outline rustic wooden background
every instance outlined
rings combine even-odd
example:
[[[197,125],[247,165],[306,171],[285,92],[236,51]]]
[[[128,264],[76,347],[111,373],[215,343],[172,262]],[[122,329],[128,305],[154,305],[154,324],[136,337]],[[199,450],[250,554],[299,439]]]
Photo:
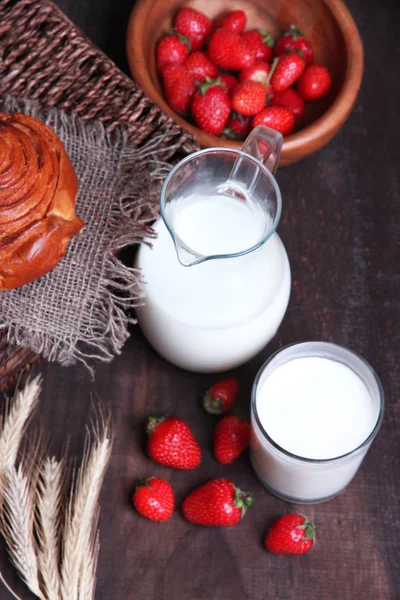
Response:
[[[116,433],[114,451],[101,498],[101,545],[96,600],[163,600],[394,600],[400,598],[399,426],[400,264],[399,126],[400,14],[398,0],[347,0],[365,43],[365,78],[355,110],[336,138],[317,154],[278,173],[285,207],[279,231],[287,248],[292,267],[293,285],[290,307],[277,337],[259,356],[235,372],[242,384],[240,409],[248,412],[251,383],[262,362],[278,347],[298,340],[323,339],[343,344],[363,354],[376,369],[385,387],[387,408],[384,424],[357,476],[345,492],[330,502],[312,507],[293,506],[273,497],[262,488],[251,470],[247,455],[226,468],[214,462],[211,452],[212,430],[215,420],[199,407],[199,393],[217,378],[186,373],[170,365],[156,355],[136,329],[120,357],[97,370],[95,382],[81,366],[67,369],[44,364],[45,386],[37,420],[50,435],[55,455],[69,435],[73,451],[81,453],[85,426],[91,415],[91,398],[99,398],[113,411]],[[224,475],[255,495],[256,503],[240,525],[231,529],[200,528],[185,522],[178,509],[187,492],[209,478]],[[173,413],[188,421],[205,451],[201,466],[188,474],[155,466],[144,454],[143,422],[148,413]],[[56,0],[60,8],[125,72],[125,30],[133,0]],[[305,511],[318,524],[317,545],[310,554],[300,557],[271,556],[262,548],[263,533],[276,516],[291,510]],[[151,474],[167,477],[176,491],[178,511],[170,521],[160,525],[145,520],[133,511],[130,500],[134,480]],[[9,564],[4,548],[0,545],[0,568],[22,599],[31,598]],[[0,599],[8,597],[6,590],[0,589]]]

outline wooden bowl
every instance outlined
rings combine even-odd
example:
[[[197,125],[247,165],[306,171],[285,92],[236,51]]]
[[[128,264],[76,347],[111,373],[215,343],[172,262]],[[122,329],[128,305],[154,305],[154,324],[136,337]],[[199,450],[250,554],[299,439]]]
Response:
[[[327,66],[333,77],[333,87],[328,96],[316,102],[306,104],[306,112],[296,132],[284,138],[280,166],[296,162],[325,145],[337,132],[349,115],[354,104],[361,84],[363,69],[363,47],[356,25],[349,11],[341,0],[163,0],[138,0],[131,14],[127,35],[127,52],[130,69],[134,78],[151,99],[167,113],[173,117],[181,127],[192,132],[202,147],[213,147],[218,146],[240,148],[241,142],[219,138],[202,131],[172,110],[164,100],[161,81],[156,69],[155,50],[158,41],[172,26],[175,15],[182,6],[191,6],[203,12],[212,19],[224,11],[241,8],[246,11],[248,20],[247,29],[260,28],[267,30],[276,38],[293,23],[297,25],[313,46],[316,62]]]

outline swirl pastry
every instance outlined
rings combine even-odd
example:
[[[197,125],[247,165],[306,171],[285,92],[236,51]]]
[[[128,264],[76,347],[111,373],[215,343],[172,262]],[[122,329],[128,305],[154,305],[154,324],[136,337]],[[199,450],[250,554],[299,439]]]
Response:
[[[77,178],[71,162],[59,138],[50,128],[40,121],[31,117],[17,113],[12,116],[4,113],[0,113],[0,289],[13,289],[28,283],[52,270],[65,254],[69,240],[84,227],[83,221],[75,215],[75,199],[78,188]]]

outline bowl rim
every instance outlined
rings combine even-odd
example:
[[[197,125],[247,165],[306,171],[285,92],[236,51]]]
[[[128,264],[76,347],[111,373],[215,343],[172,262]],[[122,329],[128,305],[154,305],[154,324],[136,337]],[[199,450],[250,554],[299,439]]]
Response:
[[[318,139],[326,138],[327,142],[347,119],[354,105],[362,82],[364,67],[364,55],[363,44],[356,24],[349,10],[342,0],[322,0],[325,5],[334,17],[343,36],[346,49],[347,59],[343,85],[337,97],[332,104],[316,121],[297,132],[283,138],[283,153],[295,153]],[[207,133],[190,123],[168,106],[162,95],[154,85],[148,69],[141,71],[136,67],[140,65],[147,66],[144,50],[140,47],[138,52],[132,53],[131,40],[136,38],[137,17],[153,4],[155,0],[138,0],[131,12],[128,25],[126,43],[129,68],[136,81],[161,109],[173,118],[183,128],[190,132],[199,140],[199,133],[204,141],[199,143],[208,147],[225,146],[227,141]],[[230,140],[230,147],[240,149],[243,142]]]

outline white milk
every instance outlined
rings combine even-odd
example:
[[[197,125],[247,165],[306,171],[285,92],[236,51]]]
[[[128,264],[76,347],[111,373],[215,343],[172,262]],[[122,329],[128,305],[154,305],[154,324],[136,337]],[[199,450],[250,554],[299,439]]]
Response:
[[[160,219],[153,225],[158,237],[152,241],[153,248],[143,244],[139,250],[136,264],[142,271],[146,287],[146,304],[137,311],[138,321],[145,335],[156,350],[168,360],[185,369],[204,372],[220,371],[232,368],[246,361],[262,349],[275,334],[287,308],[290,291],[290,267],[283,244],[276,233],[258,249],[241,257],[209,260],[200,264],[187,267],[180,264],[172,238],[163,221]],[[236,253],[247,249],[262,241],[269,225],[258,206],[220,195],[202,196],[197,194],[175,202],[171,219],[174,232],[190,248],[203,256]]]
[[[255,417],[253,403],[252,426],[252,461],[257,474],[270,490],[285,498],[301,501],[317,501],[331,497],[344,488],[355,474],[367,450],[368,446],[349,455],[368,439],[379,418],[380,405],[360,376],[351,368],[342,362],[319,356],[302,356],[282,363],[274,368],[270,364],[270,372],[260,378],[255,399],[258,422]],[[275,444],[286,452],[280,452],[265,435],[262,429]]]

